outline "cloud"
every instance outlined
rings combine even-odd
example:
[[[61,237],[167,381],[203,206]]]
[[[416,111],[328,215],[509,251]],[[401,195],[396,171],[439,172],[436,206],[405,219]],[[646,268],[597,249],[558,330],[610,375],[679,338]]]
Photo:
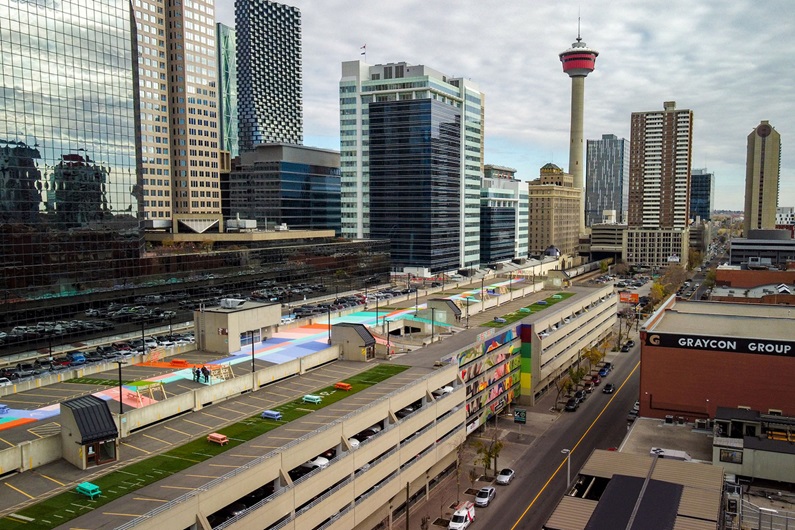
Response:
[[[609,133],[628,138],[631,112],[661,109],[665,100],[694,111],[693,167],[706,167],[716,174],[716,208],[742,210],[746,136],[762,120],[769,120],[782,136],[780,206],[795,206],[795,157],[787,147],[795,136],[792,60],[788,44],[795,25],[792,5],[788,0],[715,2],[667,1],[524,2],[517,0],[455,0],[376,2],[369,0],[298,0],[286,3],[301,8],[302,16],[305,138],[338,138],[339,122],[338,86],[341,61],[362,59],[359,47],[367,43],[367,61],[371,64],[402,61],[429,66],[448,75],[470,78],[486,95],[486,162],[517,168],[523,181],[537,177],[539,168],[553,157],[558,166],[568,164],[570,81],[563,73],[557,56],[577,38],[577,11],[581,9],[582,40],[600,52],[595,70],[586,81],[585,137],[595,139]],[[218,20],[234,25],[232,0],[220,0],[215,6]]]

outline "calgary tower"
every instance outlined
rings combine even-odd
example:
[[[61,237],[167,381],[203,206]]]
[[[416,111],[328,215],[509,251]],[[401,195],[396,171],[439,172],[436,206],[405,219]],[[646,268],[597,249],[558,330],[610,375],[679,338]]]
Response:
[[[580,217],[580,225],[579,232],[584,234],[585,228],[583,162],[584,147],[583,142],[583,120],[585,77],[595,69],[595,62],[599,52],[588,47],[581,39],[578,20],[578,35],[575,43],[568,49],[559,54],[564,73],[568,74],[572,80],[571,101],[571,114],[569,172],[573,177],[573,185],[581,192]]]

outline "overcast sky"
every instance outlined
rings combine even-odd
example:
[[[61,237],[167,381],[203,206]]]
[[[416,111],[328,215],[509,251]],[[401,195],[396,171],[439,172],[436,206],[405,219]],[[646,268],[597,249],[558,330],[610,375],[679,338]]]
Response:
[[[485,163],[515,167],[521,180],[533,180],[545,163],[552,162],[567,170],[571,82],[562,69],[558,55],[576,40],[579,9],[583,41],[599,52],[595,71],[586,80],[584,130],[586,139],[599,139],[603,133],[629,138],[631,112],[661,110],[664,101],[675,100],[678,108],[694,111],[693,168],[706,168],[716,174],[715,208],[743,210],[746,137],[763,120],[769,120],[783,138],[779,206],[795,206],[795,158],[792,148],[795,137],[795,72],[793,54],[795,3],[789,0],[730,0],[604,1],[454,0],[297,0],[281,2],[299,7],[302,14],[304,120],[304,144],[339,150],[339,118],[338,85],[343,61],[362,59],[360,47],[366,44],[368,64],[404,62],[427,65],[448,75],[469,78],[485,93]],[[216,0],[217,20],[234,26],[233,0]]]

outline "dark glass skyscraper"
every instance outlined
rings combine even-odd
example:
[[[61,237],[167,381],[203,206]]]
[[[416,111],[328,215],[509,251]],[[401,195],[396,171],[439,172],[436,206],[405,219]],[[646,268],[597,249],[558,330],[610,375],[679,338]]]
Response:
[[[108,0],[66,1],[45,4],[0,0],[0,83],[3,93],[0,103],[0,265],[2,269],[0,303],[111,287],[138,273],[138,259],[143,251],[138,164],[141,154],[136,112],[138,103],[137,68],[134,58],[130,3]]]
[[[587,227],[603,222],[603,210],[616,210],[616,219],[619,223],[626,222],[626,213],[628,209],[629,144],[627,140],[611,134],[604,134],[600,140],[587,140],[586,164],[585,217]]]
[[[267,143],[280,143],[299,144],[303,143],[302,120],[301,13],[298,8],[264,0],[235,0],[235,12],[237,43],[239,144],[241,150],[253,149],[257,145]]]
[[[714,173],[709,172],[705,169],[693,169],[691,175],[691,184],[690,211],[691,219],[695,220],[697,216],[703,221],[711,220],[711,215],[714,204],[714,194],[715,180]]]
[[[459,264],[460,233],[461,159],[461,109],[432,99],[415,100],[375,102],[369,104],[370,236],[377,239],[391,239],[392,268],[426,267],[433,271],[443,271],[457,268]]]

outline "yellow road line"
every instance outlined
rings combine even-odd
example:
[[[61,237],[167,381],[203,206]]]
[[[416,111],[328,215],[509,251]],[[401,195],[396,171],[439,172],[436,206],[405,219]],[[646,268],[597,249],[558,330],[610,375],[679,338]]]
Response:
[[[588,428],[574,445],[567,457],[570,458],[576,449],[586,437],[616,396],[626,384],[638,368],[641,362],[638,362],[626,378],[600,412]],[[566,463],[566,458],[564,458],[542,487],[538,493],[528,505],[511,528],[510,530],[515,530],[526,515],[553,479]]]
[[[21,490],[6,482],[4,482],[5,485],[19,493],[23,495],[24,495],[30,499],[35,499],[35,497],[28,494]]]
[[[64,486],[66,486],[66,484],[59,481],[53,478],[43,474],[39,474],[40,476],[53,482],[63,487]]]

